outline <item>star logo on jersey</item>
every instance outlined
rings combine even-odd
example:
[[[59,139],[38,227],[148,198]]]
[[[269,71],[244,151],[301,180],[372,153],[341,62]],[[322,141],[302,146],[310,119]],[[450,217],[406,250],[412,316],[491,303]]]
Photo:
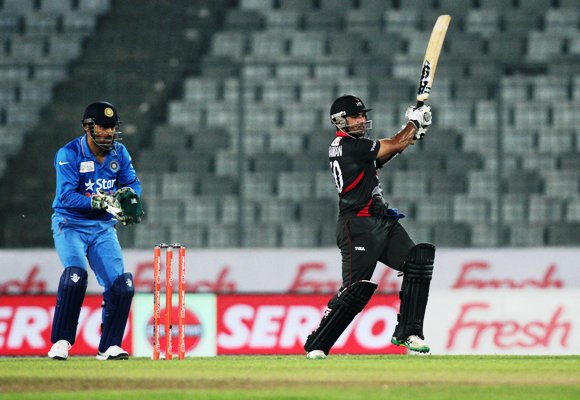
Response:
[[[94,190],[95,181],[94,183],[90,178],[88,182],[85,182],[85,191],[89,192],[87,191],[93,192]]]

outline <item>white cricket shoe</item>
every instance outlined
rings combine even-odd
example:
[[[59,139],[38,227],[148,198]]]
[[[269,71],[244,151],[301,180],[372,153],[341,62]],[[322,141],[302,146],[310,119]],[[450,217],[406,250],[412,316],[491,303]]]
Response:
[[[67,360],[68,356],[68,352],[71,348],[71,344],[65,340],[59,340],[53,344],[49,352],[48,353],[48,357],[52,359],[59,360]]]
[[[394,336],[391,341],[394,345],[405,347],[412,351],[423,353],[429,353],[430,349],[429,345],[422,339],[416,335],[410,335],[406,340],[402,341],[397,340]]]
[[[323,350],[314,350],[313,351],[307,352],[306,355],[307,359],[324,359],[327,357]]]
[[[126,360],[129,358],[129,354],[119,346],[114,345],[109,347],[104,353],[98,352],[96,359],[101,361],[108,360]]]

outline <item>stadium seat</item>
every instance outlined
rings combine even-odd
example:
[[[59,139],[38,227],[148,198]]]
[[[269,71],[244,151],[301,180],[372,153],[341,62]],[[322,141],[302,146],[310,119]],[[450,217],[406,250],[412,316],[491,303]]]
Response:
[[[269,199],[274,197],[276,193],[277,174],[269,172],[259,172],[255,173],[249,173],[244,175],[244,181],[241,187],[244,198],[251,199]]]
[[[580,223],[576,222],[577,223],[565,223],[556,225],[548,226],[547,229],[547,245],[552,246],[578,246],[578,239],[580,236]]]
[[[536,246],[540,243],[544,243],[546,238],[546,227],[542,224],[524,222],[522,223],[510,223],[507,228],[508,232],[508,244],[515,247],[528,246]]]
[[[298,207],[299,202],[292,200],[284,200],[271,197],[273,198],[266,198],[262,199],[257,203],[260,211],[260,217],[259,221],[264,224],[282,224],[294,222],[297,219]]]
[[[318,247],[320,244],[320,229],[318,225],[314,225],[301,223],[297,223],[293,224],[284,224],[282,227],[282,236],[281,243],[282,247],[290,248],[297,247]]]
[[[263,248],[279,247],[280,243],[280,234],[278,226],[270,224],[261,225],[261,224],[256,225],[248,225],[243,228],[242,239],[242,247]]]
[[[416,207],[414,217],[411,214],[410,217],[417,221],[428,223],[440,222],[453,220],[453,197],[448,195],[431,195],[426,197],[416,199],[415,202]],[[398,208],[398,204],[393,206]],[[405,213],[405,212],[401,209]]]
[[[469,224],[463,223],[446,222],[433,223],[432,242],[442,247],[469,247],[471,244],[471,229]]]
[[[524,193],[518,194],[510,194],[502,195],[501,200],[501,220],[507,224],[518,223],[522,223],[528,221],[529,207],[528,194]]]
[[[530,195],[529,212],[529,222],[534,223],[548,223],[546,222],[558,223],[563,220],[564,212],[564,208],[565,200],[541,195]]]
[[[177,224],[179,225],[174,225],[169,228],[169,243],[180,243],[189,248],[205,248],[207,245],[207,227],[197,224],[187,224],[189,225]]]

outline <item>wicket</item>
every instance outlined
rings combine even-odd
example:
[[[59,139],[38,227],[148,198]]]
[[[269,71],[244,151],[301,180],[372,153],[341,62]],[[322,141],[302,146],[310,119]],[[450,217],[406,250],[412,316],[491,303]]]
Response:
[[[165,337],[165,359],[170,361],[173,357],[172,340],[172,307],[173,285],[173,250],[178,248],[178,358],[181,360],[185,358],[185,333],[184,329],[185,319],[185,247],[178,243],[171,244],[161,243],[154,247],[154,308],[153,317],[154,321],[153,344],[153,360],[159,360],[161,352],[160,337],[161,315],[161,249],[165,249],[166,256],[165,293],[166,294],[164,327]]]

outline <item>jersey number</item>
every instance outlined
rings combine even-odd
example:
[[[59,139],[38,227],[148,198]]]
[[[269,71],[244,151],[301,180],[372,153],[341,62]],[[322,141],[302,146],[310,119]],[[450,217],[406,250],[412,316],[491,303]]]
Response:
[[[335,160],[330,162],[330,169],[335,181],[335,185],[338,192],[341,193],[343,188],[343,183],[344,185],[342,174],[339,163]]]

